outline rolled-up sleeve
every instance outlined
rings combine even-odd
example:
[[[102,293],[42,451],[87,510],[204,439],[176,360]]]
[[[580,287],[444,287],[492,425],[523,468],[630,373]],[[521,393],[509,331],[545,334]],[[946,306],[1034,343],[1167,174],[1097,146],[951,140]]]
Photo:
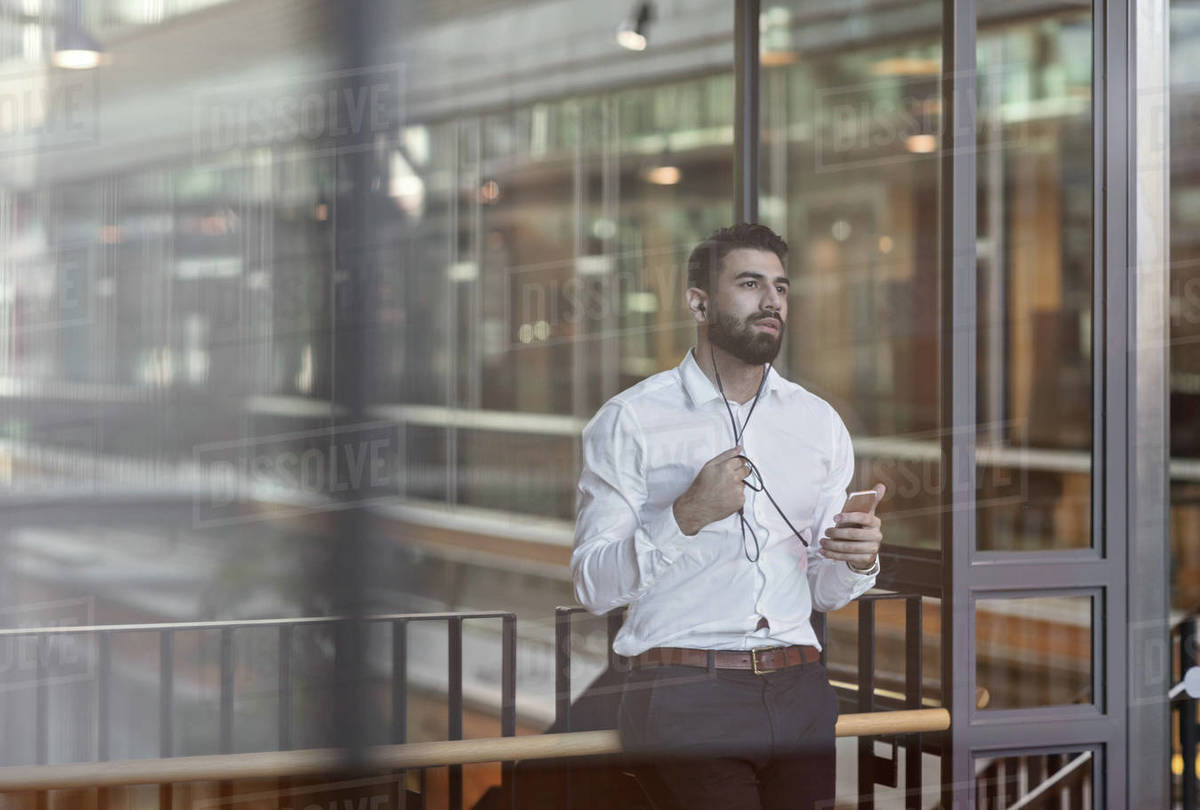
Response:
[[[646,452],[644,437],[633,413],[619,402],[610,402],[598,412],[582,433],[583,467],[577,490],[576,523],[571,568],[575,596],[592,613],[603,613],[631,602],[653,585],[663,571],[684,551],[691,538],[683,534],[674,518],[672,504],[646,511],[647,494],[645,470]]]
[[[832,462],[826,488],[822,490],[811,535],[816,539],[807,550],[808,556],[807,572],[814,609],[826,612],[839,609],[874,586],[879,569],[878,559],[870,571],[863,573],[854,572],[844,561],[828,559],[821,554],[820,539],[828,528],[834,525],[834,517],[842,509],[854,469],[854,456],[851,438],[841,418],[830,408],[832,443]]]

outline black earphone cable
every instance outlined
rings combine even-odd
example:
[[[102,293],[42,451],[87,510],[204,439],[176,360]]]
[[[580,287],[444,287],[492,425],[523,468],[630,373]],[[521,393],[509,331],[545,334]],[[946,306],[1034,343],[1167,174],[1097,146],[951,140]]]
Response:
[[[759,400],[772,366],[769,362],[765,364],[763,374],[746,418],[742,421],[740,428],[725,393],[715,358],[715,350],[710,342],[710,356],[718,389],[728,414],[736,446],[740,444]],[[750,468],[751,475],[758,483],[745,482],[747,486],[754,491],[763,493],[789,528],[806,548],[809,544],[791,522],[766,487],[764,479],[754,463],[745,454],[739,454],[738,458],[743,459]],[[745,517],[743,507],[737,510],[741,526],[743,553],[750,562],[757,562],[761,555],[761,549],[756,533]],[[746,536],[748,530],[754,545],[754,557],[747,552]]]

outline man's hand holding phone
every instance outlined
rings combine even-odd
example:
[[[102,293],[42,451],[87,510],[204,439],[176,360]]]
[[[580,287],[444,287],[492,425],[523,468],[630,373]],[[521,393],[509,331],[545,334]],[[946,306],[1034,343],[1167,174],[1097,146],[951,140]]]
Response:
[[[886,492],[886,487],[881,482],[871,490],[850,493],[841,512],[834,517],[835,525],[827,530],[821,540],[822,555],[826,558],[845,561],[852,570],[863,574],[874,567],[882,542],[881,521],[875,514],[876,506]]]

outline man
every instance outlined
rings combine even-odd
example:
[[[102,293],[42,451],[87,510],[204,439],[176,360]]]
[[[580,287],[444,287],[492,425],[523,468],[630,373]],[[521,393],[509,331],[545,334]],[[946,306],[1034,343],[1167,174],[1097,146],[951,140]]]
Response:
[[[620,709],[619,728],[625,749],[656,754],[651,773],[676,808],[792,808],[833,805],[837,698],[818,659],[818,641],[810,622],[811,610],[835,611],[874,585],[882,536],[875,512],[839,514],[853,470],[852,441],[832,406],[770,368],[782,343],[788,312],[787,243],[765,226],[741,224],[712,233],[689,256],[686,303],[697,325],[695,346],[677,368],[654,375],[607,401],[584,430],[572,575],[579,602],[596,614],[630,606],[613,648],[631,661]]]

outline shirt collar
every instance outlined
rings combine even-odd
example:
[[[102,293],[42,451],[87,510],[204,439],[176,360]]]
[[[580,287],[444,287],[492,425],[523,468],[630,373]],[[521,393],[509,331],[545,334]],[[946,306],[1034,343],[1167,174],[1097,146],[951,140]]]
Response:
[[[695,348],[689,350],[678,368],[684,389],[688,394],[694,405],[701,405],[713,400],[718,400],[722,397],[716,386],[707,376],[699,366],[694,356]],[[777,389],[781,378],[772,365],[769,371],[763,389],[764,394],[769,393]]]

